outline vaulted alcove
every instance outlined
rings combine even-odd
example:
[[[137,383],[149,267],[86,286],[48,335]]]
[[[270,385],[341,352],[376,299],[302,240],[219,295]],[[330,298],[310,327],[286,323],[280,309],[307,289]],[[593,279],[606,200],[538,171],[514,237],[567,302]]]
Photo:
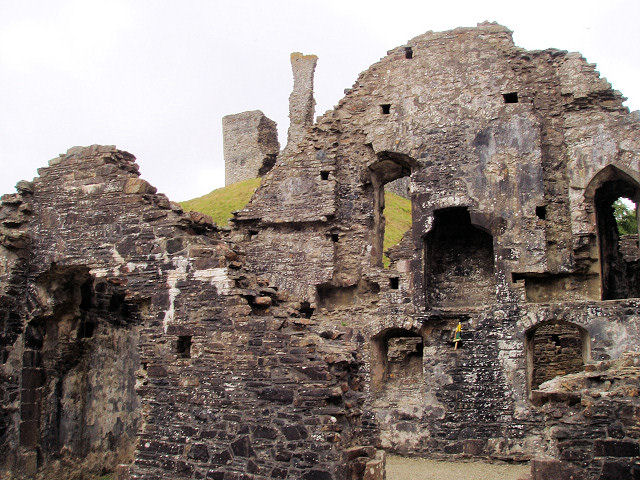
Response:
[[[562,321],[542,323],[530,329],[526,334],[527,375],[529,391],[535,390],[544,382],[560,375],[564,375],[581,371],[589,357],[589,336],[585,329],[571,323]]]
[[[422,381],[423,373],[423,340],[421,336],[411,331],[399,328],[391,328],[381,332],[372,339],[371,362],[371,391],[419,389]]]
[[[495,280],[493,238],[490,233],[472,224],[468,209],[464,207],[435,210],[433,227],[425,239],[425,273],[427,301],[430,306],[453,307],[474,306],[494,303],[496,285]]]
[[[104,472],[113,470],[117,463],[130,460],[140,418],[139,403],[135,388],[135,373],[139,366],[138,350],[137,307],[126,301],[124,294],[108,282],[94,278],[82,267],[55,267],[38,278],[36,290],[38,307],[34,316],[27,324],[25,329],[20,402],[20,447],[35,455],[39,467],[49,464],[48,469],[57,468],[53,461],[73,456],[76,462],[83,462],[88,471]]]
[[[585,191],[586,200],[594,204],[601,278],[601,295],[603,300],[608,300],[635,297],[640,297],[640,285],[637,280],[639,267],[637,263],[626,261],[621,248],[621,235],[626,232],[621,232],[614,206],[622,199],[625,204],[633,205],[637,224],[637,206],[640,199],[640,184],[631,175],[612,165],[609,165],[596,174]],[[638,241],[636,237],[626,243],[630,245],[634,242],[634,248],[638,249]]]

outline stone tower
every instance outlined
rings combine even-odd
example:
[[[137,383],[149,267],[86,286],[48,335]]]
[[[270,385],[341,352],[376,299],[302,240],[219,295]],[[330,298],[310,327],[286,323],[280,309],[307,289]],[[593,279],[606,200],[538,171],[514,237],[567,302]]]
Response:
[[[270,170],[274,163],[280,148],[277,131],[277,123],[265,116],[261,110],[254,110],[226,116],[222,118],[225,168],[225,185],[229,185],[234,183],[263,175]]]

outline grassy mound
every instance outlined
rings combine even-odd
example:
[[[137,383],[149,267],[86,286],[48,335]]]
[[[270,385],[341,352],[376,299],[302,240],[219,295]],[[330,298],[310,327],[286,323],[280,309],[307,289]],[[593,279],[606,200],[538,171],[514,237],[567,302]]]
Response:
[[[222,226],[227,225],[233,211],[240,210],[245,207],[253,194],[260,184],[260,177],[233,184],[229,186],[217,189],[201,197],[185,201],[180,203],[185,211],[195,211],[210,215],[217,224]],[[386,223],[384,243],[385,250],[398,243],[404,234],[411,226],[411,201],[389,192],[385,192],[385,211]],[[389,264],[385,256],[385,265]]]
[[[240,210],[246,206],[255,191],[261,183],[261,178],[255,178],[236,183],[222,188],[217,189],[201,197],[179,203],[185,211],[196,211],[211,216],[216,223],[221,226],[227,225],[233,211]]]

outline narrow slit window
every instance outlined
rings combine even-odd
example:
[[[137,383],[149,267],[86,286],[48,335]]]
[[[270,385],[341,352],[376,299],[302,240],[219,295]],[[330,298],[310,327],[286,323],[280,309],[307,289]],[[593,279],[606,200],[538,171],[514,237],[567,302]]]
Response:
[[[502,94],[504,101],[504,103],[518,103],[519,99],[518,98],[518,93],[516,92],[509,92],[511,93],[506,93]]]
[[[382,104],[381,106],[381,110],[382,114],[386,115],[390,114],[390,112],[391,104]]]
[[[389,280],[390,289],[399,289],[399,277],[390,277]]]
[[[413,52],[412,47],[405,47],[405,58],[410,59],[414,58],[413,57]]]
[[[192,336],[179,336],[177,341],[177,345],[176,350],[179,358],[191,358],[191,354]]]
[[[329,171],[321,171],[321,179],[324,180],[328,180],[329,178]]]

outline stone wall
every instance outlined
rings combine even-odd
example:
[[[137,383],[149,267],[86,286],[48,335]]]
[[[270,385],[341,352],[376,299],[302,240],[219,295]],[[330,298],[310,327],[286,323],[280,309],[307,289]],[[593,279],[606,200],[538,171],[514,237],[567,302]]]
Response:
[[[5,466],[23,474],[63,475],[77,467],[110,470],[123,458],[132,479],[193,478],[295,478],[328,480],[383,475],[384,455],[375,448],[410,455],[471,456],[513,461],[551,457],[534,463],[533,476],[540,479],[555,467],[590,480],[614,470],[632,474],[638,442],[637,365],[620,359],[640,345],[640,299],[607,297],[606,272],[618,264],[602,253],[616,250],[631,266],[633,253],[624,238],[605,250],[599,195],[635,192],[640,182],[640,123],[621,105],[622,97],[579,56],[555,50],[529,52],[514,46],[508,29],[491,23],[476,27],[424,34],[395,49],[361,75],[337,107],[296,134],[229,231],[219,231],[204,214],[186,213],[140,178],[133,156],[110,147],[74,148],[42,169],[33,183],[20,182],[19,193],[2,197],[0,216],[0,316],[2,327],[0,438]],[[391,266],[382,266],[385,185],[409,177],[413,227],[390,253]],[[548,391],[549,384],[562,385],[584,364],[590,383]],[[122,369],[107,362],[106,372],[95,373],[95,357],[106,353],[127,359]],[[115,388],[121,393],[110,407],[101,403],[94,391]],[[109,439],[135,429],[137,437],[124,449]],[[303,87],[298,105],[309,119],[309,88]],[[79,436],[89,444],[74,445],[78,426],[90,427]],[[452,342],[457,324],[462,325],[461,342]],[[99,420],[86,414],[87,407],[102,413]],[[306,79],[316,60],[305,63]],[[626,378],[610,395],[610,386]],[[601,373],[613,365],[618,373]]]
[[[248,265],[280,286],[280,292],[302,297],[315,309],[310,319],[328,324],[346,324],[360,331],[370,345],[364,366],[371,394],[367,407],[379,424],[382,447],[409,455],[458,454],[489,456],[500,459],[525,460],[546,449],[543,414],[530,400],[530,387],[556,374],[574,371],[582,362],[616,357],[635,346],[639,333],[634,299],[604,304],[601,277],[604,259],[598,249],[594,192],[606,180],[621,179],[634,185],[639,179],[638,121],[622,105],[622,97],[579,56],[556,50],[528,52],[513,45],[510,31],[494,24],[422,35],[397,48],[360,75],[338,106],[318,119],[295,149],[285,151],[248,206],[234,218],[238,232],[254,231],[246,243]],[[386,184],[409,177],[413,227],[391,254],[391,268],[381,267],[381,241],[385,226],[381,197]],[[423,339],[422,382],[413,390],[391,387],[388,361],[380,347],[380,339],[395,331]],[[540,335],[535,356],[529,341],[539,325],[560,321],[571,323],[580,340],[560,334],[560,352],[555,351],[555,337]],[[586,160],[596,154],[603,169],[609,161],[621,172],[600,177]],[[299,240],[286,253],[270,247],[285,232]],[[450,339],[459,321],[463,328],[461,345],[456,351]],[[455,218],[440,231],[439,227],[450,212],[465,212],[465,219]],[[558,367],[542,373],[536,366],[549,361]],[[606,152],[599,141],[607,137]],[[413,367],[403,371],[411,379]]]
[[[3,305],[10,307],[11,287],[19,305],[14,323],[3,322],[3,424],[3,467],[26,477],[58,478],[113,471],[118,463],[127,463],[130,478],[215,478],[248,473],[263,477],[340,478],[349,467],[343,455],[346,449],[372,440],[372,426],[360,421],[364,383],[359,374],[358,343],[363,341],[348,328],[322,329],[308,319],[308,306],[285,301],[271,285],[244,270],[242,250],[223,240],[210,219],[197,213],[187,215],[140,177],[132,155],[108,147],[76,148],[49,163],[22,196],[7,197],[2,218],[14,218],[4,233]],[[11,320],[10,311],[5,310],[2,317]],[[29,268],[17,260],[22,254]]]
[[[259,109],[226,116],[222,118],[225,170],[225,185],[230,185],[234,183],[264,175],[272,168],[280,148],[278,140],[277,127],[276,123],[268,118]]]

